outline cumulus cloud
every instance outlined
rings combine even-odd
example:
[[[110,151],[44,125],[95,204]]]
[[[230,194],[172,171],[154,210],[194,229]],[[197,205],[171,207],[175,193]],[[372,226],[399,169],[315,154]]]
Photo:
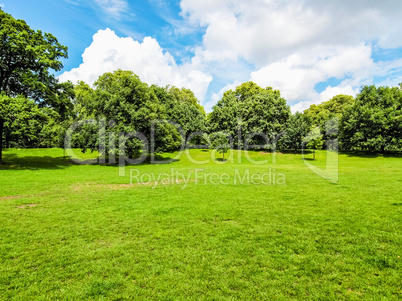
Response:
[[[351,93],[355,94],[356,90],[353,87],[359,86],[365,83],[374,69],[375,65],[371,57],[371,47],[366,45],[361,45],[354,47],[318,47],[309,51],[302,51],[292,55],[280,61],[270,64],[251,74],[251,80],[264,87],[270,85],[280,90],[282,94],[288,101],[293,102],[299,100],[305,101],[297,106],[298,110],[307,105],[324,101],[329,99],[333,96],[340,93],[347,94]],[[315,91],[315,86],[321,82],[325,82],[329,79],[334,78],[341,80],[346,77],[349,77],[337,87],[329,87],[320,94]]]
[[[203,38],[205,50],[218,58],[225,56],[231,57],[241,55],[249,61],[255,63],[257,67],[293,53],[301,49],[315,45],[354,45],[366,41],[378,41],[381,47],[395,47],[402,46],[402,40],[398,38],[402,30],[402,20],[399,13],[402,8],[402,2],[394,1],[354,1],[344,0],[334,1],[308,0],[285,1],[273,0],[232,1],[228,0],[213,0],[203,1],[181,0],[182,15],[192,24],[207,27],[206,32]]]
[[[371,84],[380,78],[383,83],[394,83],[402,77],[402,60],[378,61],[373,59],[373,49],[382,51],[402,46],[402,20],[400,16],[402,1],[386,0],[365,0],[359,1],[341,0],[333,1],[311,0],[251,0],[247,1],[227,0],[180,0],[182,20],[167,20],[175,28],[175,34],[186,35],[198,30],[203,33],[202,42],[196,45],[187,45],[195,51],[192,57],[181,57],[182,64],[177,64],[171,54],[163,50],[155,39],[148,37],[139,42],[131,38],[121,38],[110,30],[101,30],[94,35],[93,41],[83,55],[83,62],[79,67],[61,75],[62,80],[82,80],[93,83],[100,74],[120,68],[132,70],[148,83],[162,85],[171,84],[192,89],[209,111],[226,90],[241,82],[252,80],[263,86],[270,86],[279,89],[292,106],[292,110],[303,110],[311,104],[325,101],[339,93],[355,95],[363,84]],[[110,15],[118,19],[129,4],[127,0],[94,0]],[[339,84],[327,84],[332,78]],[[320,86],[320,90],[316,92],[316,86],[321,83],[327,83]]]
[[[209,0],[203,1],[181,0],[182,15],[191,25],[206,28],[202,48],[198,53],[198,57],[206,65],[212,66],[222,60],[232,60],[234,64],[242,58],[256,67],[249,78],[264,86],[268,85],[280,89],[285,97],[291,101],[303,101],[297,107],[303,107],[310,103],[318,103],[335,93],[342,92],[355,94],[361,85],[372,83],[374,77],[383,74],[387,75],[394,69],[400,75],[402,68],[398,62],[374,62],[372,58],[373,45],[383,49],[402,47],[402,40],[399,38],[402,32],[402,20],[400,16],[402,2],[389,0],[381,1],[370,0],[358,1],[340,0],[336,1],[306,0],[283,1],[275,0],[252,0],[248,1],[222,0]],[[320,94],[315,91],[315,85],[331,78],[342,80],[338,87],[329,87]]]
[[[106,72],[111,72],[118,69],[131,70],[139,76],[141,80],[149,84],[156,84],[161,86],[172,85],[179,87],[185,87],[191,89],[200,100],[204,99],[205,94],[212,79],[211,75],[196,68],[195,63],[191,61],[181,65],[177,65],[172,55],[164,51],[156,40],[150,37],[144,38],[142,42],[137,41],[129,37],[125,38],[119,37],[110,29],[100,30],[93,36],[93,42],[85,51],[82,56],[84,61],[79,67],[63,73],[59,78],[62,82],[69,80],[73,82],[80,80],[93,84],[99,76]]]

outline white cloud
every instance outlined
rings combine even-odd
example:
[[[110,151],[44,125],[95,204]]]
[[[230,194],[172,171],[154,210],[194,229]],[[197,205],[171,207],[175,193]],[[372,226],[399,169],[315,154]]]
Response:
[[[366,45],[360,45],[355,47],[319,47],[294,54],[280,61],[270,64],[251,74],[251,80],[262,86],[272,86],[280,90],[284,98],[291,102],[298,100],[308,100],[313,103],[329,99],[322,98],[331,94],[329,91],[335,91],[336,89],[329,90],[320,96],[315,90],[315,86],[320,82],[324,82],[331,78],[343,79],[347,76],[351,78],[341,84],[343,91],[355,91],[351,88],[345,89],[345,87],[360,86],[370,75],[370,71],[376,68],[371,57],[371,47]]]
[[[229,83],[240,83],[250,79],[263,86],[270,86],[281,90],[282,95],[293,105],[292,110],[305,108],[310,104],[325,101],[338,93],[355,95],[363,84],[371,84],[380,77],[384,83],[397,82],[402,76],[402,59],[385,62],[373,61],[373,47],[381,50],[396,47],[402,47],[402,19],[400,15],[402,8],[402,1],[386,0],[365,0],[359,1],[341,0],[333,1],[311,0],[251,0],[247,1],[227,0],[181,0],[180,4],[184,21],[165,18],[172,26],[172,33],[180,35],[190,34],[197,30],[205,31],[200,45],[190,45],[194,53],[193,58],[181,57],[182,63],[178,65],[171,54],[164,51],[156,40],[148,37],[139,42],[130,38],[119,38],[111,30],[101,31],[94,35],[94,41],[83,55],[83,63],[77,68],[63,74],[60,79],[81,80],[93,83],[100,74],[120,68],[134,70],[145,82],[161,85],[171,84],[192,89],[200,100],[203,100],[210,83],[214,79],[213,87],[219,89]],[[127,0],[94,0],[111,16],[118,19],[128,6]],[[203,102],[208,112],[227,89],[234,87],[230,84],[220,91],[210,91],[211,98]],[[336,78],[339,85],[326,87],[320,94],[315,89],[316,85]]]
[[[340,0],[336,1],[308,0],[285,1],[273,0],[255,0],[247,1],[213,0],[203,1],[181,0],[182,15],[192,24],[208,27],[203,38],[205,50],[220,59],[223,54],[229,57],[240,55],[260,67],[265,64],[289,55],[303,48],[319,45],[355,45],[365,41],[378,41],[382,47],[391,47],[402,46],[402,40],[398,38],[402,31],[402,20],[399,13],[402,8],[402,1],[360,1]]]
[[[237,81],[235,81],[235,82],[227,84],[226,86],[222,88],[219,92],[215,93],[212,94],[211,100],[207,101],[204,103],[204,107],[206,112],[210,112],[212,111],[212,107],[221,99],[225,91],[232,90],[236,89],[237,86],[241,85],[241,82]]]
[[[376,76],[382,75],[387,76],[391,72],[402,74],[402,65],[397,61],[375,63],[372,58],[372,45],[376,44],[380,48],[402,47],[402,19],[400,15],[402,8],[402,1],[386,0],[382,1],[370,0],[357,1],[343,0],[334,1],[308,0],[283,1],[277,0],[254,0],[246,1],[224,0],[207,0],[203,1],[181,0],[182,15],[191,25],[206,28],[201,49],[195,55],[201,66],[211,68],[223,60],[229,60],[236,64],[243,59],[255,67],[249,78],[264,86],[272,86],[280,89],[285,98],[293,102],[305,100],[298,107],[303,107],[309,103],[318,103],[338,92],[355,94],[362,84],[371,84]],[[331,78],[336,78],[342,82],[336,87],[329,87],[320,94],[315,91],[315,85]],[[226,68],[212,73],[218,76],[227,73]],[[212,101],[216,101],[217,93],[213,95]]]
[[[119,20],[123,12],[127,11],[128,7],[128,3],[127,0],[95,0],[96,3],[101,7],[104,12],[114,18]]]
[[[154,39],[149,37],[144,38],[141,43],[130,38],[123,38],[119,37],[110,29],[100,30],[94,35],[92,44],[87,48],[82,56],[84,61],[79,67],[63,73],[59,78],[62,82],[69,80],[75,83],[79,80],[92,84],[96,81],[99,76],[106,72],[111,72],[118,69],[131,70],[139,76],[141,80],[149,84],[156,84],[161,86],[165,86],[169,84],[179,87],[190,88],[201,101],[204,99],[205,94],[212,79],[210,75],[196,68],[192,61],[182,65],[177,65],[173,57],[167,52],[164,53],[158,42]]]

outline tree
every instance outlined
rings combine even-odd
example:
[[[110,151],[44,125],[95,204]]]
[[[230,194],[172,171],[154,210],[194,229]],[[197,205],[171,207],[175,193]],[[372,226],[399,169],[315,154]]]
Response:
[[[247,138],[247,145],[257,145],[267,147],[268,143],[267,139],[274,143],[278,135],[284,130],[286,122],[291,114],[289,106],[286,105],[286,100],[281,97],[279,90],[273,90],[270,86],[264,89],[252,82],[246,82],[236,88],[235,91],[231,90],[225,92],[221,100],[213,107],[213,111],[208,115],[207,119],[208,131],[213,132],[224,131],[236,138],[241,127],[242,136]],[[234,139],[234,144],[239,147],[238,143],[237,139]]]
[[[285,134],[281,137],[280,142],[282,148],[286,148],[293,149],[296,154],[298,149],[302,148],[303,143],[304,139],[307,135],[311,126],[308,118],[306,115],[299,112],[297,112],[293,115],[291,115],[286,125]]]
[[[192,134],[205,131],[205,111],[191,90],[184,88],[180,89],[176,87],[169,87],[164,88],[153,85],[151,86],[151,90],[157,97],[162,105],[164,105],[166,110],[167,119],[181,126],[185,136],[187,137]],[[200,142],[201,140],[199,136],[194,137],[195,142]]]
[[[138,137],[131,138],[124,142],[126,147],[122,148],[123,141],[118,141],[119,133],[125,133],[142,134],[150,142],[154,138],[154,151],[158,153],[179,148],[182,142],[180,134],[174,125],[164,121],[168,119],[166,108],[152,89],[142,82],[137,75],[130,71],[125,71],[119,70],[101,75],[94,85],[95,90],[81,82],[76,89],[76,111],[85,119],[96,119],[95,124],[85,124],[76,133],[80,146],[84,151],[88,149],[92,150],[99,149],[99,136],[96,128],[102,126],[101,122],[105,121],[105,137],[103,141],[106,148],[100,150],[102,154],[114,156],[126,155],[133,158],[139,156],[144,146],[143,141]],[[114,136],[114,141],[109,139]],[[154,128],[154,136],[151,133]]]
[[[247,140],[247,145],[253,145],[258,147],[276,149],[276,145],[278,137],[285,130],[285,126],[291,114],[289,106],[286,104],[286,100],[281,97],[279,91],[266,89],[262,92],[245,98],[245,100],[238,106],[241,112],[242,128]]]
[[[64,96],[67,89],[71,91],[71,85],[67,84],[59,84],[57,79],[50,73],[50,69],[57,71],[61,70],[63,66],[59,58],[67,58],[67,47],[59,44],[57,39],[51,34],[33,30],[22,20],[17,20],[0,9],[0,92],[3,92],[12,97],[23,95],[27,98],[32,98],[43,107],[53,107],[58,108],[62,111],[71,106],[69,104],[70,98]],[[0,119],[0,140],[3,140],[4,118],[4,114]],[[2,163],[1,152],[0,150],[0,163]],[[4,145],[0,144],[0,148]]]
[[[304,111],[304,115],[308,117],[312,126],[320,126],[323,136],[324,143],[327,144],[331,143],[331,145],[326,145],[330,148],[334,148],[338,147],[334,143],[338,137],[338,125],[339,121],[342,117],[346,110],[354,104],[355,100],[352,96],[339,94],[335,96],[331,99],[327,101],[317,105],[311,105],[308,109]]]
[[[224,154],[227,153],[230,148],[229,140],[227,134],[226,134],[222,132],[218,132],[211,135],[210,135],[212,146],[213,148],[217,150],[218,153],[222,153],[223,156],[222,159],[224,162]]]
[[[15,147],[19,147],[23,148],[30,147],[36,147],[41,146],[41,138],[47,135],[48,128],[45,126],[53,116],[54,112],[49,109],[40,109],[33,101],[21,96],[13,98],[3,94],[0,97],[0,117],[3,121],[2,125],[3,127],[2,131],[5,137],[4,143],[6,148]]]
[[[239,109],[239,102],[232,90],[228,90],[230,91],[225,92],[221,100],[220,99],[213,108],[212,112],[208,114],[206,124],[207,122],[207,132],[211,133],[223,131],[229,134],[233,137],[236,137],[238,133],[239,122],[241,115]],[[235,141],[235,145],[238,146],[237,141]]]
[[[340,94],[335,96],[329,100],[320,104],[316,105],[314,104],[309,107],[309,109],[305,110],[304,113],[310,120],[313,126],[320,126],[320,127],[324,126],[325,122],[331,119],[336,117],[341,118],[347,108],[353,105],[355,101],[353,97],[348,95],[344,95]]]
[[[320,149],[322,148],[323,144],[323,135],[322,135],[319,127],[314,127],[307,136],[304,141],[305,142],[307,147],[313,149],[313,160],[315,160],[315,150]]]
[[[340,139],[341,147],[346,150],[358,150],[383,153],[387,151],[402,150],[402,86],[398,87],[385,87],[365,86],[357,96],[355,104],[346,111],[341,120],[340,129]]]

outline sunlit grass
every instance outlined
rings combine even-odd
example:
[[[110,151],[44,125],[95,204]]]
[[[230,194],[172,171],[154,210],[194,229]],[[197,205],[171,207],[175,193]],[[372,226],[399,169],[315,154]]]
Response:
[[[255,151],[249,153],[250,158],[262,164],[251,164],[243,152],[236,151],[224,163],[213,160],[209,150],[190,150],[170,164],[126,166],[124,177],[120,177],[118,166],[82,165],[71,164],[60,149],[6,150],[4,154],[6,165],[0,167],[0,299],[8,300],[59,299],[77,300],[102,298],[116,300],[151,299],[166,300],[205,299],[211,300],[230,299],[264,300],[307,299],[325,300],[354,299],[400,299],[402,295],[401,276],[402,159],[397,157],[370,157],[342,154],[339,158],[339,182],[335,184],[322,179],[307,168],[300,154],[273,154]],[[246,173],[263,175],[270,172],[285,177],[285,184],[273,181],[269,184],[234,183],[237,173]],[[151,176],[184,174],[189,181],[158,181]],[[215,174],[229,176],[228,185],[216,185],[205,178]],[[317,161],[308,161],[324,168],[326,152],[317,152]],[[131,168],[148,183],[136,183],[142,178],[130,178]],[[82,159],[94,158],[97,154],[85,154]],[[195,161],[210,161],[199,166]]]

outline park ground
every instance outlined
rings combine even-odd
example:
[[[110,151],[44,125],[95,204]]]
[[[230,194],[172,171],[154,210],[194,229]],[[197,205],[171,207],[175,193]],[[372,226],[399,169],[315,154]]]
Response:
[[[62,149],[39,149],[23,150],[9,149],[4,152],[5,165],[0,168],[0,300],[189,300],[289,300],[400,300],[402,296],[402,158],[398,156],[339,154],[339,182],[332,183],[315,174],[304,164],[301,154],[277,154],[275,158],[269,153],[255,151],[247,154],[255,161],[269,160],[268,164],[254,164],[248,160],[245,153],[234,152],[234,160],[225,162],[210,160],[207,164],[197,165],[185,153],[170,164],[145,164],[125,167],[125,176],[119,176],[118,166],[73,164],[64,157]],[[211,150],[189,150],[192,159],[205,161],[211,157]],[[255,183],[234,181],[239,174],[243,176],[248,173],[256,176]],[[320,151],[311,163],[324,167],[326,151]],[[204,181],[202,176],[224,175],[224,185],[215,179]],[[171,174],[187,175],[189,180],[165,179]],[[259,176],[268,175],[263,183],[258,183]],[[176,154],[165,154],[165,159]]]

